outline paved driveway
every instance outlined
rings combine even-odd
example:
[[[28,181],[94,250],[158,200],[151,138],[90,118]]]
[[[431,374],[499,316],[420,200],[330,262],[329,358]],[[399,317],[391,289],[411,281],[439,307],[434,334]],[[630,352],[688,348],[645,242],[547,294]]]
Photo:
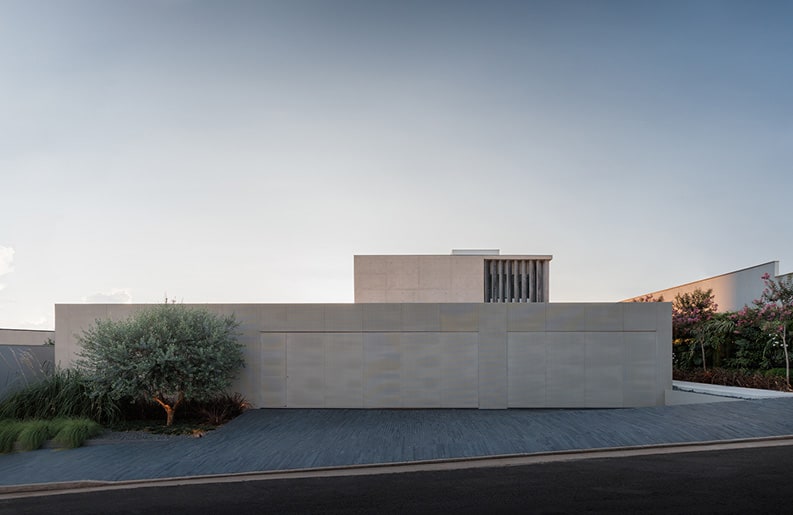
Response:
[[[552,410],[374,410],[326,409],[252,410],[201,439],[186,438],[167,441],[120,442],[89,446],[72,450],[41,450],[0,456],[0,485],[83,480],[126,480],[349,465],[545,452],[551,451],[793,435],[793,399],[786,398],[632,409]]]

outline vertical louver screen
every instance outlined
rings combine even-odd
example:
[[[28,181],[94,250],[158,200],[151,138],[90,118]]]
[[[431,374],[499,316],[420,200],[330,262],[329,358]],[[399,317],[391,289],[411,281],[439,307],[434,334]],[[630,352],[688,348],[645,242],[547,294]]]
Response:
[[[510,259],[485,260],[485,268],[484,301],[490,303],[523,302],[546,302],[544,272],[545,274],[545,261],[540,260]]]

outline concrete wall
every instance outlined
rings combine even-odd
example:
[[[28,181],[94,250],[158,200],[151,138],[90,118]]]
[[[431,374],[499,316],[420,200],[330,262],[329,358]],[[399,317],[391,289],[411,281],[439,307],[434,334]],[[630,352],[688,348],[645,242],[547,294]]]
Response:
[[[48,339],[55,339],[55,331],[37,330],[11,329],[4,329],[0,328],[0,345],[44,345]]]
[[[666,302],[672,302],[677,294],[690,293],[697,289],[705,291],[712,288],[715,301],[718,305],[718,310],[722,312],[729,311],[738,311],[746,305],[751,305],[754,299],[759,299],[765,286],[761,277],[766,273],[773,277],[778,277],[778,261],[773,261],[764,264],[716,276],[658,291],[651,293],[656,298],[662,296]],[[628,303],[634,299],[627,299]]]
[[[600,304],[572,304],[394,303],[390,304],[267,304],[205,305],[211,311],[223,314],[235,313],[241,324],[241,343],[245,344],[246,368],[234,387],[258,407],[458,407],[483,408],[534,407],[631,407],[664,404],[664,391],[671,388],[671,307],[670,303]],[[56,361],[67,366],[79,350],[74,335],[87,328],[98,318],[124,318],[143,306],[139,305],[80,305],[56,305]]]
[[[480,303],[484,301],[484,261],[489,260],[535,259],[545,261],[544,271],[545,275],[543,287],[547,297],[550,256],[472,255],[355,255],[354,260],[354,286],[356,303],[414,302],[421,303],[457,302]]]

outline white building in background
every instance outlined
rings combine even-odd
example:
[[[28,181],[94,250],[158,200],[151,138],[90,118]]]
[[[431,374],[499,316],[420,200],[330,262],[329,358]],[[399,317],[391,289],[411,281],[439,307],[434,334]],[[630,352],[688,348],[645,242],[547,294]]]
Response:
[[[651,294],[656,299],[662,297],[667,302],[672,302],[677,294],[691,293],[697,289],[705,291],[711,288],[719,311],[738,311],[747,305],[751,306],[754,300],[760,298],[765,287],[763,277],[766,273],[771,278],[779,279],[791,275],[778,273],[779,261],[772,261],[766,263],[665,289],[638,296],[625,301],[629,302]]]

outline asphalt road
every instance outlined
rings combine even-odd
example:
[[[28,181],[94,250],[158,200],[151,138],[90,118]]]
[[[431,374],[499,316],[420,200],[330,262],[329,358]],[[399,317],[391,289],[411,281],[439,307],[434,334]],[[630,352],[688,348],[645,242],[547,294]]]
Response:
[[[592,513],[788,513],[793,501],[790,477],[793,470],[793,446],[761,448],[599,459],[509,467],[345,477],[257,481],[168,487],[153,487],[4,500],[0,501],[0,514],[124,514],[128,513],[211,514],[275,513],[280,514],[335,513],[353,514],[384,513]]]

